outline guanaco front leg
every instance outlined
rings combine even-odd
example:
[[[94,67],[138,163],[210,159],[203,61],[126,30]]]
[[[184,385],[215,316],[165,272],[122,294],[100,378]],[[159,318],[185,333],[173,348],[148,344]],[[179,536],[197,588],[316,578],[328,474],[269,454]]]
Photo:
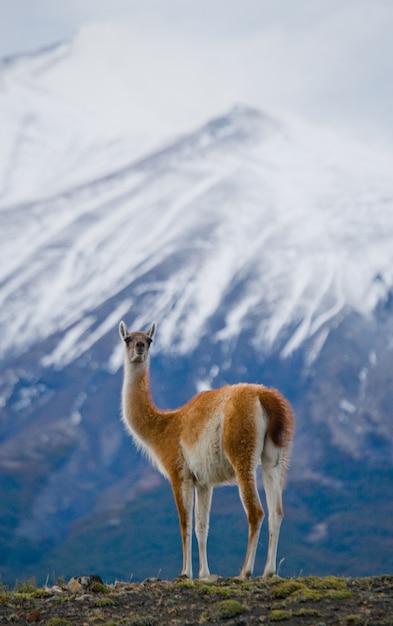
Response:
[[[194,495],[194,489],[191,481],[182,481],[172,480],[172,487],[178,511],[180,530],[182,542],[183,560],[183,565],[181,574],[191,578],[193,577],[192,564],[192,515]]]

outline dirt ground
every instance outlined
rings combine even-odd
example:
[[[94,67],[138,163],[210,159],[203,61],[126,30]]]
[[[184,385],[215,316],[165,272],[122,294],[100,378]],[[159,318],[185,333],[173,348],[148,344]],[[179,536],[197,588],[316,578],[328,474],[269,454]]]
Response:
[[[149,579],[141,583],[124,583],[118,582],[113,585],[104,585],[98,576],[73,578],[68,584],[64,582],[50,588],[38,588],[32,583],[23,584],[12,590],[0,586],[0,624],[41,624],[47,626],[88,626],[92,625],[115,626],[159,626],[204,624],[249,625],[279,622],[288,625],[303,625],[328,626],[336,624],[393,625],[393,576],[380,576],[357,579],[329,577],[310,577],[291,579],[274,578],[267,580],[256,578],[249,581],[240,581],[236,579],[218,578],[207,581],[193,581],[183,578],[178,578],[172,581]]]

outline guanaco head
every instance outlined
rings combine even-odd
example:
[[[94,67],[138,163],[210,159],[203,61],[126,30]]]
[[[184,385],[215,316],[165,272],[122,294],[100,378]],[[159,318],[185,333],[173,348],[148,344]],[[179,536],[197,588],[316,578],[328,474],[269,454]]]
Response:
[[[146,361],[149,352],[149,348],[153,340],[156,329],[156,324],[154,321],[146,332],[139,331],[133,332],[129,332],[124,321],[121,321],[119,327],[119,333],[121,338],[124,342],[128,358],[131,363],[142,363]]]

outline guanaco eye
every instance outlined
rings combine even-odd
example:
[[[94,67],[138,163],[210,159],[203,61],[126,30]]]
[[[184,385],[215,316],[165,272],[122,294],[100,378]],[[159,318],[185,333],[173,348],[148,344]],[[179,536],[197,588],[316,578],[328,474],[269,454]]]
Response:
[[[130,341],[132,341],[130,337],[126,337],[124,340],[127,346],[132,342]]]
[[[153,341],[151,338],[147,338],[146,340],[148,345],[150,346]]]

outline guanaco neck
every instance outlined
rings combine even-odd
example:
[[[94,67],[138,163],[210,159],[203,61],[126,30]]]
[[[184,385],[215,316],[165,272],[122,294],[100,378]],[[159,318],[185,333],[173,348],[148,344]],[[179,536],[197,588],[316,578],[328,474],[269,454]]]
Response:
[[[124,362],[124,374],[122,396],[122,403],[123,419],[128,427],[143,441],[149,445],[153,445],[163,434],[168,423],[170,412],[160,411],[153,403],[150,391],[150,381],[148,364],[148,360],[143,363],[131,363],[126,354]]]

